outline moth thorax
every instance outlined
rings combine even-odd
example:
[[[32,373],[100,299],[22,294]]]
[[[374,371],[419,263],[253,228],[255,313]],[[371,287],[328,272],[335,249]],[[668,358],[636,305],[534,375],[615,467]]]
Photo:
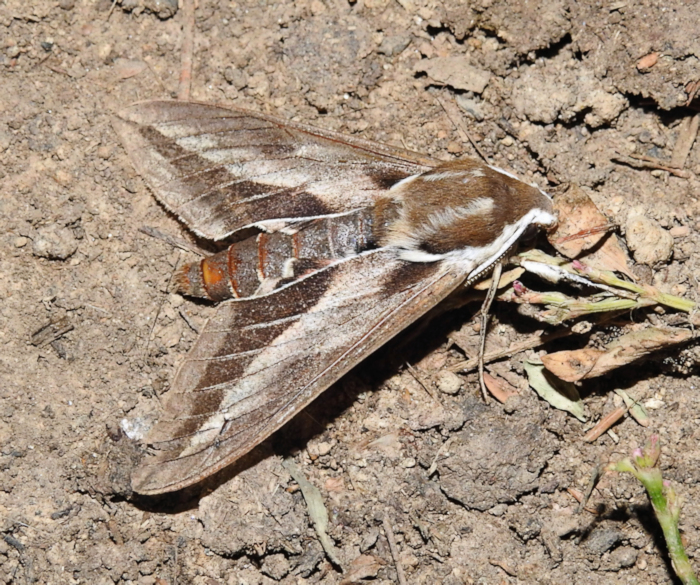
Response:
[[[442,164],[428,172],[408,178],[395,186],[377,204],[375,210],[377,235],[382,245],[396,247],[405,251],[402,255],[405,259],[415,261],[433,261],[467,251],[476,259],[480,250],[487,254],[497,253],[501,246],[509,243],[523,233],[528,226],[551,226],[556,222],[550,198],[539,189],[525,183],[502,171],[472,160],[461,160]]]

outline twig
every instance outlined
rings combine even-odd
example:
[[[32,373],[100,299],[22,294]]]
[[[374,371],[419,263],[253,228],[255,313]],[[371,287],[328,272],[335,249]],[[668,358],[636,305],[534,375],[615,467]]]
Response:
[[[383,520],[383,525],[393,560],[394,560],[395,565],[399,582],[400,585],[407,585],[407,583],[401,563],[394,535],[388,514],[385,513]]]
[[[435,396],[426,383],[422,379],[419,375],[417,371],[411,364],[407,362],[406,365],[409,372],[412,376],[432,399],[437,402],[437,400]]]
[[[169,291],[171,287],[171,284],[175,274],[176,274],[180,259],[178,254],[178,258],[174,267],[170,275],[166,288],[166,294],[159,305],[155,316],[154,317],[148,337],[145,349],[147,353],[150,346],[150,342],[153,336],[154,331],[160,314],[165,303],[167,299],[167,291]]]
[[[187,314],[181,306],[178,311],[180,315],[186,323],[194,332],[194,333],[199,334],[199,330],[198,329],[193,323]]]
[[[181,66],[178,93],[178,100],[188,100],[190,97],[192,74],[194,42],[195,14],[195,0],[183,0],[183,37],[181,55]]]
[[[655,158],[642,155],[633,154],[627,155],[617,152],[618,157],[613,157],[611,160],[620,164],[625,164],[637,168],[647,168],[666,171],[676,176],[687,179],[691,177],[690,172],[668,166],[668,162],[659,160]],[[626,159],[631,159],[638,162],[634,163]]]
[[[670,166],[674,168],[682,169],[685,165],[686,160],[696,139],[700,123],[700,113],[683,120],[677,141],[675,143],[671,159]]]
[[[453,111],[449,111],[454,108],[448,108],[447,104],[438,96],[434,96],[436,100],[459,133],[463,142],[469,142],[483,161],[489,163],[488,158],[471,136],[463,122],[463,120]]]
[[[105,20],[108,21],[110,18],[116,6],[117,2],[117,0],[113,0],[109,11]]]
[[[606,415],[593,427],[587,432],[583,438],[584,442],[592,443],[608,430],[616,423],[624,417],[628,410],[627,406],[621,406]]]
[[[566,328],[546,335],[538,334],[518,344],[512,346],[504,350],[496,350],[484,355],[484,363],[486,364],[506,358],[527,350],[536,348],[553,340],[568,336],[572,334],[570,328]],[[452,372],[468,372],[473,370],[478,367],[479,358],[470,359],[462,361],[449,368]]]
[[[72,77],[71,74],[64,69],[60,67],[51,64],[47,64],[47,68],[54,72],[64,75],[68,77]]]

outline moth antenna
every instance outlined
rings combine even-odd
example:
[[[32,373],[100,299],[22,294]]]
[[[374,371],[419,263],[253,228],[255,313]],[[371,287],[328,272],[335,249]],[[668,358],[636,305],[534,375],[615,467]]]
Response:
[[[160,314],[165,303],[167,299],[167,296],[163,296],[162,300],[159,305],[154,318],[151,325],[146,344],[145,350],[147,354],[154,331]],[[178,265],[180,261],[180,257],[179,254],[177,260],[165,289],[167,291],[169,290],[179,269]]]

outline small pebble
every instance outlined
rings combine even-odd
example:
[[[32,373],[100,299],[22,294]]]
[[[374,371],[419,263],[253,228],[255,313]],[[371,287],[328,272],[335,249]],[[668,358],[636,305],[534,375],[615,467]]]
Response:
[[[497,504],[497,505],[488,510],[488,513],[494,516],[498,517],[504,515],[507,510],[507,505],[505,504]]]
[[[65,260],[74,254],[78,247],[78,243],[71,229],[54,224],[39,228],[33,242],[33,253],[35,256],[42,257],[52,260]]]
[[[13,243],[16,248],[21,248],[25,247],[29,240],[28,238],[22,236],[18,236],[20,237],[15,238]]]
[[[54,180],[60,185],[64,187],[70,186],[73,180],[72,174],[62,169],[58,169],[54,175]]]
[[[462,379],[455,373],[448,371],[443,371],[438,374],[437,381],[437,385],[440,391],[449,395],[453,395],[458,393],[462,384]]]
[[[690,233],[690,228],[687,226],[675,226],[669,230],[670,235],[675,238],[680,238],[688,236]]]
[[[657,221],[641,215],[629,215],[625,227],[625,235],[627,243],[634,255],[635,260],[642,264],[653,265],[670,260],[673,248],[673,237],[669,231],[663,229]]]

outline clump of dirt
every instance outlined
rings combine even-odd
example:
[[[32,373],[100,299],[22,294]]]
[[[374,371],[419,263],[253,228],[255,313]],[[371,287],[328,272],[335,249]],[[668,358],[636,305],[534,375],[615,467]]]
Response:
[[[159,415],[159,398],[213,308],[169,293],[171,273],[191,256],[138,231],[145,225],[176,236],[183,228],[153,198],[131,167],[111,128],[110,115],[119,108],[141,99],[173,96],[177,86],[183,19],[174,2],[3,1],[0,5],[0,310],[3,325],[0,334],[0,583],[343,583],[344,577],[327,559],[310,522],[304,498],[280,461],[291,455],[321,493],[330,517],[329,534],[356,582],[396,583],[398,562],[410,583],[672,583],[670,565],[642,488],[629,478],[604,476],[587,510],[579,514],[571,491],[585,492],[593,468],[601,461],[622,458],[654,432],[662,437],[664,473],[683,498],[682,529],[692,558],[700,545],[698,348],[694,345],[583,385],[580,389],[594,421],[614,407],[613,389],[625,388],[648,406],[652,427],[644,430],[629,417],[593,445],[580,441],[588,426],[546,404],[525,388],[521,355],[491,368],[522,391],[504,407],[481,404],[475,374],[448,381],[441,372],[466,356],[447,337],[475,338],[471,308],[455,311],[426,327],[418,338],[404,336],[361,365],[239,465],[190,490],[153,499],[131,495],[128,476],[140,450],[120,429],[120,421],[152,420]],[[639,277],[665,291],[696,301],[699,289],[700,146],[681,147],[697,109],[699,45],[694,6],[682,0],[600,3],[565,0],[521,3],[400,0],[262,2],[210,0],[197,8],[193,99],[234,104],[448,159],[476,155],[435,98],[458,104],[472,139],[493,163],[549,190],[564,184],[581,185],[611,222],[630,232]],[[509,307],[496,307],[495,339],[504,347],[538,326]],[[387,537],[387,522],[394,534],[394,555]],[[418,363],[414,375],[401,364]],[[669,315],[651,316],[662,325]]]

